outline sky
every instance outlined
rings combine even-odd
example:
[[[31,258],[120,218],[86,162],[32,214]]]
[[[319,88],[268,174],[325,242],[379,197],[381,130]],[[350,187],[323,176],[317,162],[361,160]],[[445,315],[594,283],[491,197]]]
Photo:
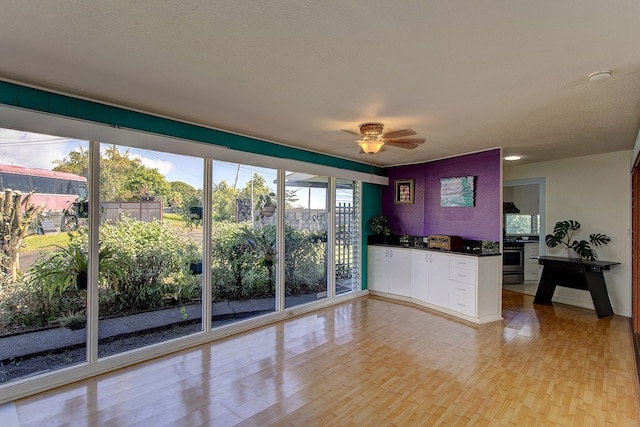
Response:
[[[35,168],[52,169],[55,165],[54,161],[64,159],[68,153],[79,148],[88,149],[89,145],[88,141],[32,133],[21,131],[0,128],[0,164],[7,164]],[[169,182],[176,181],[182,181],[196,188],[203,188],[203,159],[151,150],[146,150],[120,146],[121,151],[128,150],[131,155],[140,159],[143,165],[152,168],[156,168]],[[268,186],[275,191],[276,170],[214,160],[213,171],[214,182],[220,182],[224,180],[230,185],[236,184],[236,188],[243,188],[251,178],[253,173],[257,173],[265,177]],[[305,188],[299,190],[296,194],[299,199],[297,205],[314,209],[326,209],[324,190],[318,189],[309,190]],[[339,189],[338,197],[345,196],[345,192]],[[104,149],[108,146],[104,144],[100,149]]]
[[[54,161],[63,159],[68,153],[81,147],[88,149],[88,141],[65,138],[0,128],[0,163],[36,168],[51,169],[55,166]],[[202,159],[150,150],[120,146],[121,151],[128,150],[132,156],[140,159],[143,165],[151,168],[155,168],[169,181],[181,181],[191,185],[196,188],[202,188],[202,177],[203,163]],[[251,176],[251,167],[242,164],[239,171],[236,164],[226,162],[214,161],[214,181],[225,180],[230,183],[234,182],[238,173],[238,186],[242,188]],[[258,172],[264,171],[268,175],[272,175],[274,180],[277,172],[258,168],[253,168]]]

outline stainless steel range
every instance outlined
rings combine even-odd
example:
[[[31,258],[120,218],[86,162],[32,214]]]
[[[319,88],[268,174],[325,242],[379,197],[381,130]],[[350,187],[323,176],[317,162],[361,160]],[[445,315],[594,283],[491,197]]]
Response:
[[[524,282],[524,243],[520,242],[512,241],[505,239],[503,243],[503,284],[519,284]]]

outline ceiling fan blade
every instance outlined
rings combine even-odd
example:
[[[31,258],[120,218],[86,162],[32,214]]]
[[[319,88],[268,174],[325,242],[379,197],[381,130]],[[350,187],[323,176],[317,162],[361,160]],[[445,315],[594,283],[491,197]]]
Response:
[[[390,145],[396,147],[407,149],[414,149],[418,147],[418,145],[409,143],[402,143],[391,141],[390,141],[385,144]]]
[[[398,138],[406,136],[416,135],[415,131],[411,129],[403,129],[399,130],[383,134],[383,138],[386,139]]]
[[[406,139],[395,139],[387,141],[387,142],[394,143],[402,143],[417,144],[421,144],[425,142],[425,139],[417,138],[408,138]]]
[[[360,137],[361,136],[360,133],[350,130],[346,129],[345,129],[341,129],[341,131],[348,133],[352,135]]]

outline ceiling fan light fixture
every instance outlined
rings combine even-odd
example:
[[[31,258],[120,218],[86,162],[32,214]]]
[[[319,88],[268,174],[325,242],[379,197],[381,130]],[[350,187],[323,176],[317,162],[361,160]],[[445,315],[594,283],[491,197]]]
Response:
[[[359,125],[360,132],[363,138],[374,139],[372,138],[381,139],[382,134],[384,126],[382,123],[376,122],[366,122],[368,123],[363,123]]]
[[[378,152],[384,144],[383,141],[376,138],[372,139],[366,139],[364,138],[360,140],[359,139],[358,143],[362,150],[366,153],[372,155]]]

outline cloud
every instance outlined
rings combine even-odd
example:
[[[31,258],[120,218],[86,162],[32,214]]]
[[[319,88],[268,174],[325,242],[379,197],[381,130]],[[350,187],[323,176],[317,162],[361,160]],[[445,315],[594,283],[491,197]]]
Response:
[[[31,133],[8,129],[0,129],[0,163],[21,166],[37,168],[51,169],[55,166],[53,160],[62,160],[70,150],[74,149],[83,142],[77,140],[47,135]]]
[[[142,164],[147,167],[157,169],[159,173],[165,176],[174,169],[173,163],[168,161],[157,159],[151,159],[136,155],[131,156],[139,158]]]

